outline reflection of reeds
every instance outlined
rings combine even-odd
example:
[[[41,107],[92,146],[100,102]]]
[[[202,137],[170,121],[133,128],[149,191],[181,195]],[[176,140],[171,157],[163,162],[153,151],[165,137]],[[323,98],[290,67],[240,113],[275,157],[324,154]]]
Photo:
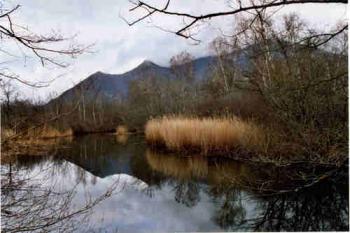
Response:
[[[116,129],[116,141],[120,144],[125,145],[127,142],[128,138],[128,134],[129,132],[127,126],[123,125],[119,125]]]
[[[180,179],[189,179],[193,177],[200,178],[206,177],[208,173],[208,166],[207,161],[205,158],[197,156],[191,157],[179,157],[171,155],[165,155],[156,153],[150,150],[146,150],[146,156],[147,160],[152,169],[173,177]]]
[[[267,191],[271,191],[285,189],[293,185],[293,180],[297,177],[294,171],[281,170],[273,167],[257,167],[241,162],[231,160],[219,161],[210,161],[205,157],[199,155],[188,157],[183,157],[172,154],[160,154],[154,151],[148,150],[146,152],[146,158],[148,163],[152,169],[161,173],[179,180],[191,180],[195,178],[206,180],[208,184],[214,187],[219,187],[228,188],[237,187],[252,191],[262,192]],[[282,178],[280,174],[289,174],[290,177],[284,175]]]
[[[124,145],[126,144],[128,140],[128,136],[127,134],[121,135],[117,134],[116,137],[116,141],[120,144]]]
[[[249,148],[259,146],[264,140],[264,135],[261,129],[251,122],[244,121],[237,118],[219,118],[221,119],[212,118],[200,119],[196,118],[174,117],[165,117],[151,120],[146,124],[145,131],[146,140],[150,143],[156,145],[164,145],[171,150],[185,150],[189,148],[199,149],[206,154],[212,151],[229,152],[238,147]]]
[[[254,173],[252,172],[250,167],[244,164],[239,162],[231,161],[230,162],[226,161],[225,163],[215,163],[210,166],[210,171],[208,175],[208,178],[209,182],[217,185],[221,184],[230,185],[239,185],[245,183],[249,180],[254,178]]]
[[[207,179],[209,183],[214,185],[229,184],[238,184],[248,180],[252,179],[254,175],[250,168],[242,163],[231,161],[214,162],[210,162],[204,157],[199,156],[183,157],[167,154],[160,154],[154,151],[146,150],[146,156],[147,160],[152,169],[160,172],[166,175],[171,176],[177,179],[189,179],[196,178]]]

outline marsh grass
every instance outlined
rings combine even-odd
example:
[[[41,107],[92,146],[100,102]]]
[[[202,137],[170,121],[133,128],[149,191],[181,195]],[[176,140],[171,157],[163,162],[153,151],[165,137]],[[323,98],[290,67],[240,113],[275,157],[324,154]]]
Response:
[[[69,128],[70,129],[63,130],[59,130],[55,128],[49,126],[39,127],[41,128],[32,129],[28,130],[27,134],[26,135],[25,134],[26,138],[44,139],[53,138],[64,137],[73,136],[73,130]]]
[[[32,128],[26,131],[18,133],[11,129],[1,129],[1,141],[2,151],[1,161],[4,162],[8,161],[18,155],[30,155],[37,156],[46,155],[55,151],[59,148],[63,148],[63,145],[71,142],[73,138],[73,131],[70,129],[63,130],[59,130],[49,126],[42,126],[44,127]]]
[[[14,130],[10,129],[8,129],[4,128],[6,129],[1,129],[1,138],[4,139],[10,138],[14,136],[16,134]]]
[[[18,156],[40,156],[51,155],[55,154],[58,150],[63,148],[72,142],[73,137],[67,136],[68,137],[42,138],[35,138],[31,137],[31,138],[26,137],[18,138],[15,140],[10,140],[2,144],[1,158],[1,162],[5,163],[14,159]]]
[[[14,140],[21,140],[30,141],[30,140],[34,141],[44,139],[50,139],[64,137],[69,137],[73,136],[73,130],[70,128],[63,130],[59,130],[53,127],[49,126],[42,126],[44,127],[30,128],[23,132],[15,132],[14,130],[6,128],[1,129],[1,138],[3,143],[3,141]]]
[[[152,119],[148,121],[145,127],[145,136],[148,143],[155,146],[163,146],[172,151],[194,150],[198,150],[202,153],[207,155],[213,152],[219,152],[228,153],[237,149],[256,150],[262,150],[266,142],[266,137],[263,130],[258,126],[252,122],[243,120],[236,118],[204,118],[172,117],[164,117],[162,118]]]

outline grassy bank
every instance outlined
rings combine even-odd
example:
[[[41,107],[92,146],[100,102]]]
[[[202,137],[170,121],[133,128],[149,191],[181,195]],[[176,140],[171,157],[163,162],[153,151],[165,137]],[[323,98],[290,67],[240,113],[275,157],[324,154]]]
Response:
[[[27,138],[46,139],[62,137],[66,137],[73,136],[73,131],[71,128],[63,130],[59,130],[55,128],[49,126],[39,127],[41,128],[32,129],[28,130],[27,134],[24,136]]]
[[[172,151],[195,150],[207,155],[214,152],[218,153],[229,153],[237,149],[245,149],[254,151],[262,149],[266,141],[266,137],[263,130],[252,122],[246,121],[236,118],[198,118],[176,117],[163,117],[148,121],[145,128],[145,136],[148,143],[154,146],[163,146]]]
[[[63,146],[61,145],[72,141],[73,136],[73,132],[71,129],[59,130],[55,128],[48,126],[44,126],[42,127],[32,128],[25,131],[17,132],[13,130],[9,129],[1,129],[1,149],[2,154],[1,159],[2,162],[7,161],[14,158],[14,156],[21,155],[26,155],[39,156],[43,155],[52,154],[59,148]]]
[[[2,142],[10,140],[31,140],[50,139],[62,137],[70,137],[74,135],[74,131],[70,128],[62,130],[60,130],[50,126],[44,126],[42,127],[34,127],[23,131],[17,132],[11,129],[6,129],[6,128],[1,130],[1,136]]]

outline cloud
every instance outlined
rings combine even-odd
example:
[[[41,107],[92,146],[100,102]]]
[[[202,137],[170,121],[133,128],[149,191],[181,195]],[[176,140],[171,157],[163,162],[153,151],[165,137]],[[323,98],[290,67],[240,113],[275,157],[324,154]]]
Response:
[[[97,71],[112,73],[122,73],[131,69],[146,58],[166,67],[171,56],[183,50],[187,50],[198,57],[208,54],[208,48],[207,43],[213,39],[219,33],[218,28],[228,31],[232,29],[232,21],[227,18],[219,18],[212,21],[208,24],[202,24],[198,36],[203,42],[199,45],[194,45],[189,41],[169,33],[160,30],[151,23],[143,22],[130,28],[119,16],[120,14],[129,18],[137,16],[129,13],[130,4],[128,0],[62,0],[58,1],[36,0],[11,0],[10,5],[18,4],[22,6],[20,10],[15,16],[14,20],[21,25],[26,25],[33,31],[44,34],[53,30],[57,31],[65,35],[73,35],[78,32],[76,40],[84,44],[91,44],[95,42],[94,53],[88,53],[71,62],[71,67],[65,70],[48,67],[42,67],[35,58],[24,61],[20,58],[10,64],[11,68],[28,80],[33,81],[39,81],[49,80],[60,77],[48,87],[33,90],[20,84],[21,91],[25,97],[47,99],[50,93],[61,93],[89,75]],[[302,17],[316,25],[331,25],[339,19],[346,18],[346,6],[342,5],[329,6],[307,5],[288,7],[280,11],[279,14],[295,11],[301,13]],[[170,6],[172,10],[186,11],[190,13],[206,13],[218,10],[227,10],[229,6],[227,0],[204,0],[186,1],[172,1]],[[156,16],[151,19],[159,26],[163,26],[167,28],[178,28],[183,22],[177,18]],[[6,44],[12,53],[19,53],[17,46],[13,44]],[[0,61],[10,59],[1,53]],[[161,1],[152,1],[159,5]]]

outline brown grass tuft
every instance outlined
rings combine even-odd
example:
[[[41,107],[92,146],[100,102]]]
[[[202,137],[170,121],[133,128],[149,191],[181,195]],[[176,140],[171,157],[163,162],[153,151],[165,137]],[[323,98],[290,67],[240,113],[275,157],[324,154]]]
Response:
[[[205,154],[216,151],[225,152],[230,152],[236,148],[251,149],[255,149],[262,146],[265,140],[265,136],[262,129],[253,123],[236,118],[207,118],[201,119],[197,118],[175,117],[162,117],[164,118],[153,119],[147,122],[145,129],[145,134],[147,142],[154,145],[162,145],[167,147],[167,149],[178,151],[189,149],[198,149]]]
[[[2,141],[12,137],[16,134],[14,130],[10,129],[6,129],[4,128],[2,129],[1,130],[1,137]]]
[[[119,135],[124,135],[128,134],[129,131],[128,130],[127,126],[123,125],[119,125],[116,129],[116,134]]]

